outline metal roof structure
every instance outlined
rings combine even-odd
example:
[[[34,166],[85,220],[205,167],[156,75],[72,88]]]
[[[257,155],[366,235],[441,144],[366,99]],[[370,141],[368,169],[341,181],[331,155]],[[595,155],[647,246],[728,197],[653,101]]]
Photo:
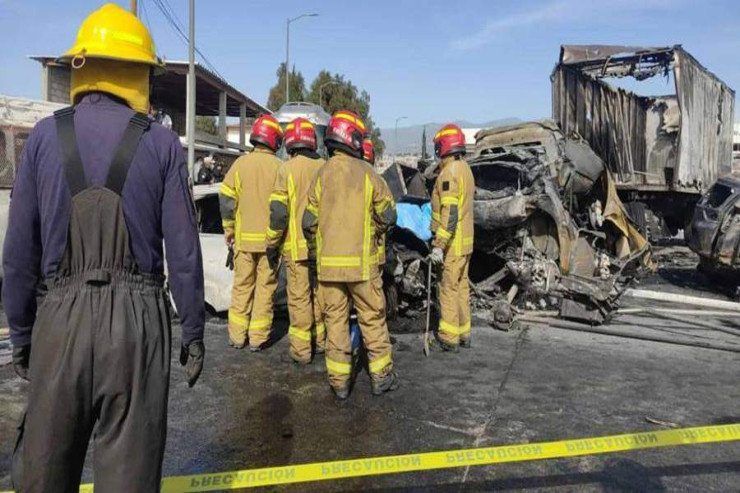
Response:
[[[196,115],[219,116],[220,96],[222,92],[226,94],[226,115],[230,117],[239,117],[241,104],[245,105],[247,118],[252,118],[264,113],[271,113],[268,109],[232,86],[227,82],[197,62],[195,66],[196,76]],[[167,72],[154,78],[151,99],[154,103],[180,111],[184,113],[186,105],[188,61],[165,61]],[[56,61],[57,57],[43,56],[32,56],[28,58],[39,61],[43,66],[52,65],[62,66]]]

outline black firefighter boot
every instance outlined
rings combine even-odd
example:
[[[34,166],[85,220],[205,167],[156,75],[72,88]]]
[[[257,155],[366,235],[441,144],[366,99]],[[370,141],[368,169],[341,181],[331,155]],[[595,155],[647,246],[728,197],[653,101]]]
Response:
[[[436,352],[446,352],[459,353],[459,346],[449,344],[441,340],[437,337],[432,337],[429,342],[429,347],[431,351]]]
[[[398,376],[395,372],[391,371],[382,378],[377,380],[372,380],[372,394],[376,396],[380,396],[384,393],[396,390],[400,387],[400,380]]]

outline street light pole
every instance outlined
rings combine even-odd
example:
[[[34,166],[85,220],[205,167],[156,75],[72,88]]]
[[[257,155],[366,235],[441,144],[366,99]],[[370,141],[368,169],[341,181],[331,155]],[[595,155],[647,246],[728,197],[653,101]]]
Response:
[[[186,109],[186,125],[187,143],[188,147],[187,152],[189,177],[192,175],[195,160],[194,153],[195,119],[196,78],[195,73],[195,58],[194,54],[195,48],[195,14],[194,10],[195,6],[195,0],[189,0],[189,56],[187,86]]]
[[[398,122],[400,121],[409,118],[406,116],[402,116],[397,118],[396,118],[395,122],[394,143],[394,155],[396,155],[397,157],[398,151],[398,136],[397,132],[398,128]]]
[[[130,3],[130,10],[133,15],[138,16],[138,1],[136,0],[131,0]]]
[[[315,17],[320,14],[314,13],[308,13],[306,14],[302,14],[296,17],[292,18],[288,18],[286,21],[286,44],[285,79],[286,105],[290,100],[290,95],[289,80],[290,76],[289,63],[290,32],[290,24],[304,17]]]
[[[327,85],[331,85],[338,84],[338,81],[334,80],[329,80],[321,85],[320,88],[320,105],[323,110],[323,90]]]

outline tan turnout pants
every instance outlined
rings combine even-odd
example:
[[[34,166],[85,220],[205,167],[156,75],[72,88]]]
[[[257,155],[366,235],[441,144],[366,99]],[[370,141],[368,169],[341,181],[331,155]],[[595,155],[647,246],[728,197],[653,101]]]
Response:
[[[470,259],[471,255],[457,256],[446,254],[439,289],[439,294],[441,309],[441,313],[438,336],[445,343],[456,346],[462,341],[468,340],[471,336],[470,297],[468,276]]]
[[[289,334],[290,344],[290,355],[296,362],[305,363],[310,362],[312,355],[312,340],[314,341],[317,353],[324,352],[326,334],[323,316],[318,295],[318,289],[311,289],[309,278],[309,267],[307,261],[287,261],[287,289],[288,307],[290,322]]]
[[[232,302],[229,310],[228,323],[229,336],[232,343],[237,346],[243,346],[248,340],[250,347],[260,347],[268,341],[273,319],[273,299],[277,284],[277,277],[270,267],[265,253],[243,252],[236,249],[234,257],[234,280],[232,292]]]
[[[356,311],[364,345],[368,353],[369,367],[371,379],[378,380],[386,376],[392,369],[391,342],[386,322],[382,287],[375,278],[369,281],[347,283],[329,282],[321,282],[319,293],[322,303],[327,331],[326,350],[326,362],[330,385],[337,389],[345,388],[349,383],[352,373],[352,356],[349,326],[350,300],[352,300]]]

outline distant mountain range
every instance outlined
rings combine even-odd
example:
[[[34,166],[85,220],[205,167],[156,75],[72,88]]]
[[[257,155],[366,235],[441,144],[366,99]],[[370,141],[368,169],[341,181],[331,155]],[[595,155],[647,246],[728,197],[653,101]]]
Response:
[[[398,126],[398,141],[397,146],[395,140],[395,132],[394,128],[381,128],[381,134],[386,146],[386,153],[420,153],[421,149],[422,134],[426,126],[427,147],[429,154],[433,153],[433,147],[432,140],[437,130],[442,127],[445,123],[432,122],[427,124],[402,127]],[[463,128],[488,128],[509,125],[521,122],[521,120],[514,118],[506,118],[482,123],[475,123],[463,120],[453,122]]]

